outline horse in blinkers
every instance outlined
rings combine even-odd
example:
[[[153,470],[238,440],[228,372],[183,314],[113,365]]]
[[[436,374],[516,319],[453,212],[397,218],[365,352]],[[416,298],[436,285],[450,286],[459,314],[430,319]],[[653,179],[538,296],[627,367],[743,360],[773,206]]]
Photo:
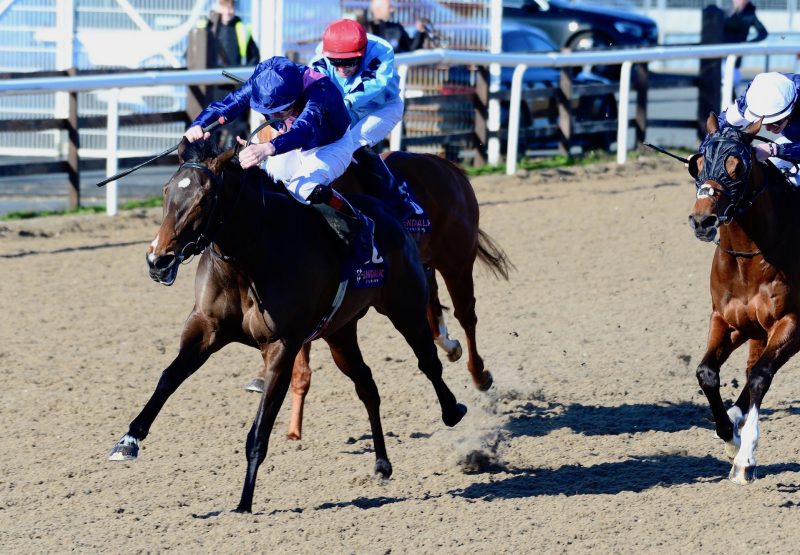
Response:
[[[711,114],[707,121],[708,139],[703,153],[694,155],[689,162],[689,170],[696,182],[696,201],[688,220],[698,240],[717,242],[711,268],[710,283],[712,305],[706,351],[696,372],[699,383],[709,402],[715,423],[716,435],[725,442],[725,452],[733,464],[728,477],[736,483],[743,484],[754,480],[756,464],[755,451],[760,435],[759,414],[765,396],[777,371],[800,349],[800,223],[800,194],[792,190],[778,169],[768,162],[758,162],[751,144],[761,128],[760,119],[742,130],[732,127],[720,130],[716,115]],[[748,343],[746,382],[733,406],[726,410],[720,391],[720,369],[731,353],[744,343]]]

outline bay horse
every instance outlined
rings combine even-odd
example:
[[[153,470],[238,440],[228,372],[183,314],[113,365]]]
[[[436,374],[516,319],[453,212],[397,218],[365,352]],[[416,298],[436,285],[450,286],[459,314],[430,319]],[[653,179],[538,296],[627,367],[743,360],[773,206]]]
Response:
[[[761,127],[760,119],[743,130],[730,127],[720,131],[716,115],[711,114],[707,120],[708,142],[703,154],[696,154],[690,159],[689,170],[697,184],[696,200],[689,222],[697,238],[703,241],[712,241],[719,231],[718,245],[713,256],[710,278],[712,307],[706,351],[696,372],[699,383],[709,402],[714,419],[717,436],[725,442],[725,452],[733,464],[728,477],[735,483],[744,484],[755,480],[755,449],[760,436],[759,417],[760,407],[776,373],[800,348],[798,317],[800,310],[800,198],[796,192],[790,190],[781,173],[770,163],[757,163],[751,143]],[[720,368],[733,351],[746,342],[750,343],[745,384],[735,404],[726,411],[720,392]]]
[[[163,189],[163,221],[146,254],[151,278],[168,286],[176,279],[179,266],[189,255],[202,253],[195,278],[195,305],[183,328],[178,355],[162,374],[152,396],[110,453],[110,460],[130,460],[138,457],[139,446],[168,397],[217,350],[234,341],[260,349],[267,368],[266,385],[246,442],[247,471],[237,512],[251,512],[257,472],[267,453],[270,432],[289,387],[293,362],[302,345],[317,333],[328,343],[337,367],[352,380],[368,414],[376,455],[375,472],[387,478],[391,473],[379,414],[380,398],[370,370],[362,358],[357,339],[357,323],[370,307],[387,316],[411,347],[421,370],[431,382],[441,407],[442,421],[449,427],[458,424],[466,412],[442,379],[442,366],[426,320],[427,283],[415,243],[394,218],[368,197],[350,199],[376,222],[375,237],[385,264],[384,285],[368,288],[347,287],[342,277],[345,258],[340,251],[340,241],[320,214],[283,193],[269,192],[263,182],[268,175],[254,168],[245,179],[232,150],[217,156],[208,141],[189,143],[185,138],[177,148],[181,165]]]
[[[467,367],[475,386],[482,391],[488,390],[493,382],[492,374],[487,370],[477,348],[475,298],[473,268],[477,258],[496,276],[507,280],[513,266],[504,252],[479,225],[479,207],[473,187],[462,169],[446,159],[430,154],[393,152],[383,157],[396,176],[403,178],[431,221],[431,233],[418,237],[424,262],[433,268],[428,274],[430,297],[428,308],[428,320],[436,342],[445,352],[452,363],[462,357],[462,348],[459,341],[450,338],[438,294],[438,287],[435,271],[441,275],[452,300],[455,316],[465,333],[468,357]],[[292,411],[287,438],[301,439],[303,406],[310,386],[309,345],[299,352],[294,368],[292,383]],[[351,168],[345,175],[334,183],[336,189],[345,193],[363,192],[363,188]],[[247,384],[246,389],[260,393],[263,389],[266,367],[262,367],[253,379]]]

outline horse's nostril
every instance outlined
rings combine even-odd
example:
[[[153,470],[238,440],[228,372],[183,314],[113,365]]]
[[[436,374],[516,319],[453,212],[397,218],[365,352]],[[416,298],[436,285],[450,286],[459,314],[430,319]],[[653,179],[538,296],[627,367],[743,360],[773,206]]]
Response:
[[[173,265],[175,261],[175,255],[163,255],[161,256],[155,257],[152,264],[156,269],[161,270],[167,269]]]
[[[708,228],[715,227],[717,223],[717,217],[713,215],[709,215],[705,217],[704,217],[700,223],[701,227],[706,228]]]

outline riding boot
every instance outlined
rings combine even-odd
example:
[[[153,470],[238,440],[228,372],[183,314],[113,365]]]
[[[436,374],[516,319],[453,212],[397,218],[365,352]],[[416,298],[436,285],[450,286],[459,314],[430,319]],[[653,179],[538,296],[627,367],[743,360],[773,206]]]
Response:
[[[384,161],[374,150],[367,146],[363,146],[354,152],[353,157],[356,161],[355,170],[367,193],[380,199],[387,205],[391,213],[401,221],[418,212],[416,207],[403,187],[398,183],[393,174]]]
[[[308,198],[310,204],[323,215],[332,229],[341,240],[348,251],[352,253],[358,263],[363,264],[372,260],[373,254],[374,232],[374,221],[356,209],[342,196],[329,186],[317,185]]]

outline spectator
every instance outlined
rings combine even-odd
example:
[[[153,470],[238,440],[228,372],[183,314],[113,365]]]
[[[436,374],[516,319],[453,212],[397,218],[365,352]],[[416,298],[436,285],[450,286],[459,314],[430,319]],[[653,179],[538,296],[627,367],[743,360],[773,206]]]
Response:
[[[197,27],[207,31],[208,45],[208,68],[220,68],[242,66],[253,66],[258,64],[260,56],[259,50],[252,37],[250,26],[245,24],[235,13],[235,0],[218,0],[207,17],[198,21]],[[235,143],[234,138],[238,135],[246,136],[249,132],[248,114],[246,111],[240,116],[220,130],[219,143],[225,149],[231,148]],[[208,88],[210,101],[220,101],[237,87],[233,86],[220,85]]]
[[[768,32],[756,15],[756,8],[754,4],[748,0],[731,0],[731,7],[723,22],[723,43],[738,43],[747,42],[751,27],[755,30],[756,36],[748,42],[757,42],[763,40],[768,36]],[[734,89],[741,83],[741,77],[740,70],[742,58],[738,56],[735,66],[733,84],[734,82]]]
[[[370,16],[365,25],[367,32],[384,39],[391,45],[396,53],[410,52],[422,48],[429,34],[424,22],[420,20],[415,21],[416,33],[412,39],[401,24],[391,21],[392,14],[394,10],[391,4],[391,0],[371,0],[369,12]]]

